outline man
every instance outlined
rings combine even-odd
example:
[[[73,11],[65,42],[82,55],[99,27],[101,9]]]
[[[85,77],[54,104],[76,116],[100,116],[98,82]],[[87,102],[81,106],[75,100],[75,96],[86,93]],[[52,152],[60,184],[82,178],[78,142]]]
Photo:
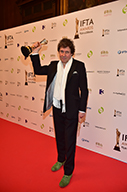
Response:
[[[63,164],[64,168],[64,175],[62,179],[59,184],[60,187],[64,187],[68,185],[72,176],[74,168],[74,163],[76,143],[76,136],[78,124],[85,115],[88,95],[87,82],[86,72],[85,68],[84,63],[74,59],[72,56],[74,55],[75,49],[73,42],[69,39],[63,38],[59,43],[57,48],[59,56],[60,61],[53,61],[48,65],[41,66],[39,57],[38,52],[42,45],[38,42],[34,44],[36,48],[31,56],[31,58],[35,74],[40,75],[47,75],[47,81],[45,98],[44,107],[44,112],[50,108],[53,104],[53,117],[55,129],[55,133],[57,146],[58,158],[56,162],[51,169],[52,171],[56,171],[60,169]]]

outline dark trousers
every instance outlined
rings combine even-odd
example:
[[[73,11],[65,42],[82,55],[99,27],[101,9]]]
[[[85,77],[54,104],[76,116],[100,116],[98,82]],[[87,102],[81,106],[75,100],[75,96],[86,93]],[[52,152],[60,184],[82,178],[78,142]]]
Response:
[[[66,160],[65,164],[64,165],[64,174],[67,175],[71,175],[74,169],[74,162],[75,154],[77,130],[78,120],[78,115],[76,119],[69,119],[66,117],[66,113],[61,113],[61,109],[58,109],[53,106],[53,115],[55,130],[56,142],[57,146],[58,158],[57,160],[60,162],[64,162]]]

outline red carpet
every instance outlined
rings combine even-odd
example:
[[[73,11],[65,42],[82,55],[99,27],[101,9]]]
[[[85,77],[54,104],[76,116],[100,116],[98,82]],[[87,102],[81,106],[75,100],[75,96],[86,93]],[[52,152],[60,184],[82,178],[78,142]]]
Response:
[[[51,137],[45,135],[26,128],[10,122],[0,119],[0,192],[57,192],[61,191],[70,192],[127,192],[127,164],[113,159],[90,151],[79,147],[76,148],[76,165],[74,173],[70,183],[67,187],[63,189],[59,187],[59,183],[63,175],[63,169],[61,169],[57,172],[53,173],[51,170],[51,166],[56,162],[56,150],[55,139]]]

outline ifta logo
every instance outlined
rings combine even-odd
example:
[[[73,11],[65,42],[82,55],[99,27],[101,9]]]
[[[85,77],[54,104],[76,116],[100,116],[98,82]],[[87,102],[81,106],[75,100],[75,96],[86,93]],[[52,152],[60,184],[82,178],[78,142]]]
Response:
[[[79,37],[79,33],[82,35],[89,33],[93,33],[93,29],[94,23],[92,18],[89,18],[81,20],[79,21],[76,17],[75,22],[75,32],[74,39],[78,39]]]
[[[127,12],[127,4],[122,10],[122,11],[125,15]]]
[[[99,115],[100,114],[104,112],[104,108],[102,107],[101,106],[98,110]]]

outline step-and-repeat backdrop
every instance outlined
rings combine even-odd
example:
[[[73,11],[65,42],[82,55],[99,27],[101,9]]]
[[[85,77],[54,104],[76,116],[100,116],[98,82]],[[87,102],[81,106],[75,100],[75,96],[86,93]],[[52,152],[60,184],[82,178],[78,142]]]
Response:
[[[122,161],[127,163],[127,84],[126,86],[127,78],[127,4],[126,0],[121,0],[91,8],[52,18],[6,30],[0,31],[0,117],[4,119],[24,126],[31,129],[54,137],[54,129],[52,115],[52,110],[50,110],[44,114],[42,113],[46,81],[46,76],[34,76],[33,70],[30,58],[25,59],[21,52],[21,46],[27,45],[31,45],[36,41],[40,41],[44,38],[48,39],[48,44],[43,46],[40,52],[41,65],[49,64],[51,60],[58,60],[57,45],[60,39],[64,37],[67,37],[73,40],[76,48],[75,58],[84,62],[86,67],[87,72],[89,93],[86,120],[82,124],[80,132],[77,137],[77,145],[82,147]]]

